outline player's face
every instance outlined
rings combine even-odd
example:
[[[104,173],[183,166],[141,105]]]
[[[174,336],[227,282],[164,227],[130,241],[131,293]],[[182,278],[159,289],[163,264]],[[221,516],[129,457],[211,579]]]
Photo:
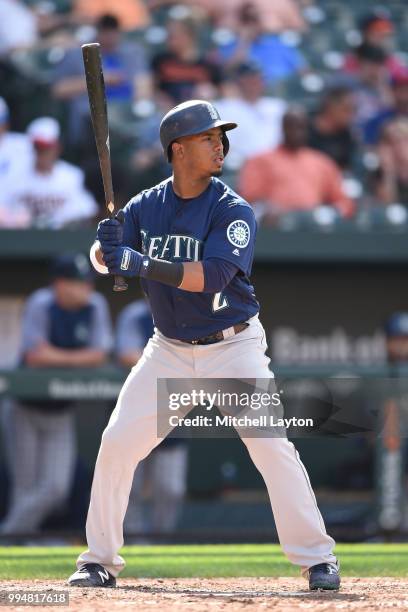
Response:
[[[212,176],[221,176],[224,162],[223,140],[223,131],[219,128],[213,128],[200,134],[186,137],[180,140],[183,147],[183,157],[186,163],[190,168],[192,173],[201,177]]]
[[[36,166],[39,171],[47,172],[51,170],[57,160],[59,156],[60,151],[60,147],[58,143],[52,144],[53,145],[42,146],[35,143],[34,147],[36,158]]]
[[[307,128],[307,117],[303,112],[298,111],[288,113],[284,116],[283,123],[284,140],[285,146],[291,149],[297,149],[305,145],[307,141],[307,137],[308,133]]]
[[[58,278],[54,281],[53,286],[57,303],[63,308],[70,310],[78,309],[88,304],[92,290],[92,283],[86,281],[73,279]]]

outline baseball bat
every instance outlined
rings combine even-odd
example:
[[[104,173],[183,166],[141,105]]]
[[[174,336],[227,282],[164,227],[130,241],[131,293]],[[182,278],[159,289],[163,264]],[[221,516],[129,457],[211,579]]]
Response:
[[[112,180],[109,135],[109,131],[105,87],[101,59],[99,43],[91,43],[82,45],[82,50],[91,117],[103,183],[106,205],[110,218],[115,217],[114,194]],[[125,280],[122,276],[115,275],[113,291],[122,291],[126,290],[128,286]]]

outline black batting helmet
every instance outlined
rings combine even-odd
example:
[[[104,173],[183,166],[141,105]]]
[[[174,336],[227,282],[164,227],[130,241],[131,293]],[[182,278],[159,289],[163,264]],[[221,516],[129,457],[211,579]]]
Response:
[[[218,112],[214,106],[208,102],[203,100],[190,100],[176,106],[167,113],[162,120],[160,127],[160,138],[162,146],[168,161],[171,162],[171,144],[180,137],[199,134],[213,128],[221,127],[224,133],[223,140],[224,156],[228,153],[229,147],[229,142],[225,132],[237,127],[237,123],[222,121]]]

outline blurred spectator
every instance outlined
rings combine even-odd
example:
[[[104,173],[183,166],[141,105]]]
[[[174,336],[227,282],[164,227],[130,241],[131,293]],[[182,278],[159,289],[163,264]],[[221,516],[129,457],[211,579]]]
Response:
[[[133,30],[146,27],[150,23],[149,13],[143,0],[121,0],[118,2],[111,0],[74,0],[73,5],[73,15],[79,23],[86,21],[93,23],[106,14],[110,14],[118,20],[123,30]]]
[[[395,29],[392,20],[391,15],[387,9],[381,7],[377,7],[372,10],[361,18],[359,24],[363,43],[382,49],[387,55],[385,65],[389,75],[395,77],[405,66],[398,57],[392,53],[393,47],[393,38]],[[346,71],[352,73],[358,72],[358,66],[359,62],[358,57],[354,54],[349,54],[346,58],[343,68]]]
[[[379,166],[375,173],[374,181],[375,183],[374,190],[376,197],[383,204],[398,203],[408,206],[408,118],[398,118],[387,124],[383,130],[378,147],[378,152]]]
[[[167,96],[158,95],[156,98],[156,105],[153,113],[140,122],[136,131],[136,139],[133,152],[131,154],[129,167],[127,171],[130,182],[129,192],[133,193],[137,193],[157,183],[171,175],[172,169],[164,154],[159,135],[159,130],[161,121],[164,115],[169,111],[172,106]]]
[[[389,362],[394,363],[408,362],[408,312],[397,312],[392,314],[386,322],[385,327],[386,337],[387,353]]]
[[[37,18],[34,12],[21,0],[1,0],[0,5],[0,57],[5,56],[14,50],[31,47],[37,43],[38,39],[38,27]]]
[[[33,227],[59,229],[70,224],[78,224],[95,217],[98,212],[98,207],[91,194],[84,189],[84,175],[81,169],[60,159],[60,128],[58,122],[50,117],[42,117],[33,121],[28,127],[27,132],[34,150],[33,162],[19,168],[8,180],[4,181],[4,190],[0,195],[0,227],[17,228]]]
[[[24,2],[20,0],[1,0],[0,5],[0,57],[5,57],[14,51],[47,46],[50,40],[47,36],[56,32],[60,28],[64,39],[68,40],[72,38],[66,27],[73,23],[70,13],[58,13],[53,2]]]
[[[131,43],[124,40],[118,19],[112,15],[103,15],[97,23],[98,35],[98,40],[101,46],[101,54],[108,102],[129,103],[137,99],[150,99],[152,94],[151,81],[143,47],[135,43]],[[62,62],[58,65],[54,78],[53,94],[57,99],[69,101],[69,123],[67,133],[67,138],[70,144],[77,143],[81,138],[84,127],[84,121],[89,119],[89,105],[86,90],[86,84],[81,50],[79,46],[67,52]]]
[[[202,55],[198,43],[198,32],[196,22],[190,18],[183,19],[171,19],[166,23],[167,37],[166,50],[153,58],[152,66],[157,88],[168,97],[169,101],[172,105],[198,97],[197,89],[204,86],[208,87],[207,97],[214,97],[217,93],[217,87],[221,81],[221,72],[219,66]]]
[[[128,509],[125,519],[124,528],[127,533],[141,533],[147,530],[156,533],[166,533],[172,531],[176,524],[184,497],[186,488],[187,462],[187,448],[184,440],[180,438],[167,438],[145,459],[137,466],[130,495]],[[116,352],[119,363],[126,368],[134,367],[142,356],[144,348],[153,334],[153,323],[149,306],[145,300],[140,300],[130,304],[120,313],[117,324]],[[152,502],[151,516],[147,526],[143,516],[142,503],[144,495],[149,488]]]
[[[208,14],[213,24],[217,27],[230,29],[234,31],[239,27],[239,12],[243,5],[252,5],[256,8],[260,15],[261,20],[264,25],[265,31],[276,32],[278,33],[287,30],[302,31],[306,29],[306,25],[296,0],[257,0],[252,0],[249,2],[246,0],[223,0],[223,3],[218,0],[179,0],[176,4],[185,4],[194,8],[199,7]],[[171,4],[175,4],[174,0],[148,0],[148,6],[152,9]]]
[[[354,204],[343,192],[341,174],[333,161],[326,155],[307,147],[308,124],[305,112],[301,109],[291,108],[285,114],[283,120],[283,143],[277,148],[249,159],[244,165],[239,178],[239,190],[243,197],[255,205],[261,203],[265,205],[265,223],[273,223],[279,215],[292,211],[311,210],[322,204],[333,205],[343,216],[350,216],[354,211]]]
[[[301,71],[305,66],[304,60],[296,48],[287,44],[277,35],[266,31],[263,21],[258,9],[254,4],[246,2],[239,7],[238,14],[238,23],[233,40],[218,46],[217,53],[220,63],[225,63],[229,67],[237,65],[243,62],[255,62],[260,66],[266,85],[270,86],[277,82],[288,78]]]
[[[5,419],[6,437],[11,442],[8,446],[8,462],[12,486],[12,492],[8,512],[0,527],[0,533],[6,535],[35,533],[49,513],[63,504],[70,491],[76,459],[76,448],[73,407],[72,401],[54,400],[34,401],[10,402]],[[91,271],[87,257],[80,254],[73,256],[61,256],[54,262],[51,286],[37,290],[28,299],[22,320],[22,336],[21,363],[28,368],[83,368],[100,366],[105,362],[112,345],[112,335],[108,307],[104,297],[93,290]]]
[[[31,143],[27,135],[8,131],[9,121],[9,109],[4,99],[0,97],[0,193],[4,194],[5,187],[6,183],[20,168],[28,165],[32,159],[33,155]]]
[[[229,164],[233,160],[234,167],[239,167],[248,158],[265,151],[274,148],[280,143],[282,135],[281,127],[283,115],[287,106],[283,100],[265,95],[265,86],[260,68],[256,64],[242,63],[232,72],[232,80],[236,87],[236,96],[222,98],[216,102],[216,106],[222,117],[232,116],[241,129],[233,131],[229,137],[231,148],[227,162]]]
[[[340,86],[329,89],[321,98],[319,110],[310,122],[308,145],[313,148],[320,151],[331,157],[342,170],[350,170],[352,166],[357,144],[352,129],[354,118],[355,109],[353,97],[351,90],[345,87]]]
[[[386,66],[387,54],[382,48],[364,43],[357,49],[356,54],[358,61],[355,73],[349,82],[353,89],[356,113],[355,114],[355,123],[361,126],[388,107],[392,100],[389,75]]]
[[[408,69],[405,69],[392,79],[392,103],[390,107],[380,112],[365,124],[364,129],[364,140],[367,145],[375,145],[378,141],[383,127],[390,119],[401,118],[408,118]]]

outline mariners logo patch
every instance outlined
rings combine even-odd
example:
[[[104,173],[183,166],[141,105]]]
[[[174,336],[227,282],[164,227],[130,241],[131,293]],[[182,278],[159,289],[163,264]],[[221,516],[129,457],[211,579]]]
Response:
[[[230,243],[234,246],[240,248],[244,248],[248,245],[250,238],[250,229],[248,224],[243,220],[235,220],[228,226],[227,231],[227,237]]]

